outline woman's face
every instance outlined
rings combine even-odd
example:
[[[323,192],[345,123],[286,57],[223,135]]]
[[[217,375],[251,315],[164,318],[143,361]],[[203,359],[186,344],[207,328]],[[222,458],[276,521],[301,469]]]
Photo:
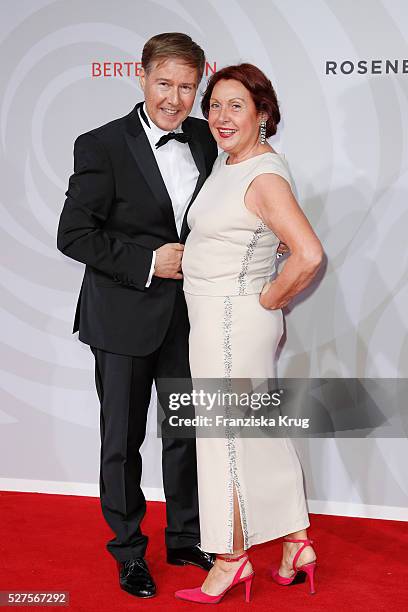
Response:
[[[231,79],[222,79],[215,85],[211,95],[208,120],[211,131],[219,146],[226,152],[236,154],[247,151],[256,146],[259,136],[259,127],[261,115],[257,110],[249,92],[241,82]]]

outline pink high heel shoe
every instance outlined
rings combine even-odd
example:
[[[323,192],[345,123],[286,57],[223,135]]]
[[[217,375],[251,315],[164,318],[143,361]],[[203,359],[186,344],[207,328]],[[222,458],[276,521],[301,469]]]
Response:
[[[251,594],[252,583],[255,573],[253,572],[247,576],[241,577],[244,569],[249,560],[247,553],[245,553],[235,558],[228,558],[218,554],[216,557],[224,561],[231,562],[245,558],[245,561],[241,564],[236,573],[230,586],[228,586],[220,595],[210,595],[203,592],[200,587],[189,589],[180,590],[175,593],[176,598],[191,602],[207,604],[218,604],[229,590],[241,583],[245,583],[245,601],[249,603]]]
[[[304,543],[295,554],[292,565],[295,573],[292,577],[284,577],[279,574],[279,566],[272,567],[272,577],[275,582],[280,585],[287,586],[293,583],[299,571],[300,572],[305,572],[309,578],[310,586],[310,594],[315,594],[314,579],[314,574],[316,567],[316,561],[310,562],[297,567],[296,563],[301,553],[307,546],[311,546],[314,540],[306,539],[294,539],[284,538],[284,541],[298,543]]]

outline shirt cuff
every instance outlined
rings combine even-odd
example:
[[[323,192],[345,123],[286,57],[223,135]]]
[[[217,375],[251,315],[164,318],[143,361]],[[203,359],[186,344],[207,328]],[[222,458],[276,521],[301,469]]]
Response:
[[[152,279],[154,271],[156,258],[156,253],[157,252],[153,251],[152,256],[152,261],[150,270],[148,278],[146,283],[145,286],[147,288],[150,286]]]

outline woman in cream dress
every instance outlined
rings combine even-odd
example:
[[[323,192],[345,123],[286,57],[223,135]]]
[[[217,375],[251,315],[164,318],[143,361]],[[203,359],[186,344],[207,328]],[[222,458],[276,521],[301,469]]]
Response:
[[[193,381],[204,378],[231,381],[235,379],[270,379],[274,377],[274,355],[283,331],[282,307],[309,284],[319,266],[322,255],[321,245],[293,196],[291,174],[285,158],[270,147],[265,138],[275,133],[280,117],[275,93],[270,82],[260,70],[248,63],[219,70],[210,80],[202,102],[202,107],[213,135],[222,149],[208,178],[188,214],[189,234],[183,256],[184,288],[190,320],[190,364]],[[298,566],[315,562],[316,556],[305,531],[309,524],[300,463],[290,438],[249,438],[227,433],[226,437],[197,437],[197,455],[201,545],[204,550],[217,553],[217,559],[202,587],[176,592],[178,598],[205,603],[217,603],[233,583],[246,582],[248,598],[254,573],[246,552],[252,545],[285,536],[302,542],[285,542],[282,563],[274,578],[292,581]],[[280,240],[288,246],[291,253],[282,272],[274,280],[276,255]]]

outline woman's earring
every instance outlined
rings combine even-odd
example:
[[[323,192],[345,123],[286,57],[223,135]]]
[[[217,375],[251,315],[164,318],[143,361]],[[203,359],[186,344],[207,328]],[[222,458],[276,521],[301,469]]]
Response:
[[[260,144],[265,144],[266,140],[266,120],[263,118],[260,123],[259,138]]]

